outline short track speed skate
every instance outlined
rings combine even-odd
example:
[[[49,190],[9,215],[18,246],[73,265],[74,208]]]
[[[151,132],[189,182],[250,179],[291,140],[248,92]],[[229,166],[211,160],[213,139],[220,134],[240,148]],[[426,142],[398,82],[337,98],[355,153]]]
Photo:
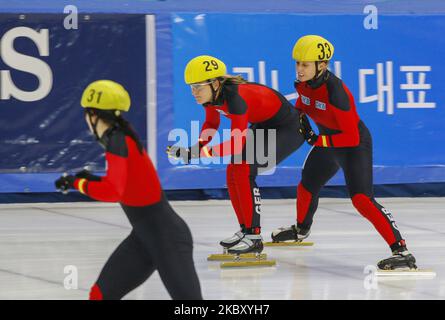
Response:
[[[221,241],[220,240],[220,245],[226,250],[231,247],[237,244],[244,238],[245,234],[246,233],[242,231],[244,230],[241,230],[237,232],[232,236]]]
[[[268,266],[272,266],[276,265],[276,260],[267,260],[265,255],[262,255],[261,253],[263,249],[262,237],[258,234],[246,234],[239,242],[239,243],[233,246],[228,249],[228,253],[233,255],[233,261],[220,263],[222,268],[235,267],[247,267]],[[248,254],[253,255],[253,260],[241,260],[243,255],[247,255]]]
[[[314,242],[304,242],[303,240],[307,238],[310,234],[310,230],[303,230],[293,225],[289,227],[282,227],[272,232],[271,237],[273,242],[268,242],[264,243],[264,246],[313,246]]]
[[[230,261],[235,259],[235,254],[228,253],[228,249],[236,245],[244,238],[245,234],[242,230],[240,230],[230,237],[220,241],[220,244],[223,248],[223,254],[212,254],[208,256],[207,261]],[[256,259],[256,254],[254,253],[239,254],[239,260],[252,259]],[[260,259],[266,259],[268,255],[264,254],[260,254]]]

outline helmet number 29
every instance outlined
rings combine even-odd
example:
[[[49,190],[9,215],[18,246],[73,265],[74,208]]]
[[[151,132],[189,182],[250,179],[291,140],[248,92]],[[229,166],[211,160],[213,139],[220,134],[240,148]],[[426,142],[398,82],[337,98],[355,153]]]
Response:
[[[319,48],[321,52],[319,56],[317,57],[321,60],[329,60],[332,55],[331,49],[328,43],[325,42],[324,44],[322,43],[318,43],[317,48]],[[324,50],[327,49],[327,52]]]
[[[92,102],[94,99],[96,95],[97,97],[96,102],[99,103],[100,103],[100,100],[103,92],[101,91],[97,91],[96,93],[96,90],[92,89],[91,89],[89,93],[90,93],[89,97],[87,99],[88,102]]]
[[[206,67],[205,66],[205,71],[210,72],[214,70],[218,70],[219,67],[218,64],[215,60],[212,60],[208,61],[203,61],[203,63]]]

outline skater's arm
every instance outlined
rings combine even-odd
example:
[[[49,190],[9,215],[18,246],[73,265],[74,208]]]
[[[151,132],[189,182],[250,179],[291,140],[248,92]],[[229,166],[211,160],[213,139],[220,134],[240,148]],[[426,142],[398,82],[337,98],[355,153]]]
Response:
[[[207,157],[219,156],[222,157],[230,155],[236,155],[241,153],[246,142],[248,123],[247,103],[244,97],[238,92],[238,86],[228,86],[225,91],[225,97],[227,104],[229,116],[231,120],[231,138],[223,143],[213,146],[210,148],[204,147],[200,156]]]
[[[200,147],[202,147],[208,144],[212,139],[220,124],[220,113],[211,107],[206,107],[205,110],[206,114],[206,118],[201,130],[199,140]]]
[[[232,122],[231,125],[231,138],[228,140],[221,143],[210,148],[204,147],[203,149],[202,156],[207,157],[212,157],[217,156],[222,157],[230,155],[236,155],[241,153],[245,145],[246,141],[247,132],[248,124],[248,119],[246,114],[242,115],[236,115],[231,117]]]

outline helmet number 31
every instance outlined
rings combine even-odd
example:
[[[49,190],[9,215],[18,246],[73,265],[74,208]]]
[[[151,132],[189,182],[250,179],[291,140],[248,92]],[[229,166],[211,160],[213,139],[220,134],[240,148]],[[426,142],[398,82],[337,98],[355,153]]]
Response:
[[[205,71],[210,72],[214,70],[218,70],[219,67],[217,62],[214,60],[206,61],[208,60],[202,62],[205,66]]]
[[[93,89],[91,89],[89,93],[89,95],[87,99],[88,102],[92,102],[94,99],[96,95],[97,97],[96,102],[99,103],[100,103],[100,100],[103,92],[101,91],[97,91]]]
[[[332,54],[331,49],[328,43],[325,42],[324,44],[322,43],[318,43],[317,48],[319,48],[321,53],[320,54],[318,57],[320,60],[326,60],[330,59],[330,58]],[[327,52],[324,50],[327,49]]]

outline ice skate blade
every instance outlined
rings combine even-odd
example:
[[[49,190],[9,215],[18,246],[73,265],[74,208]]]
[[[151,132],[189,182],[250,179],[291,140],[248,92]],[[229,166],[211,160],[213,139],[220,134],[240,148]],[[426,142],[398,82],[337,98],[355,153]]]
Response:
[[[255,261],[238,261],[224,262],[220,264],[221,269],[222,268],[231,268],[250,267],[268,267],[275,266],[276,264],[276,260],[257,260]]]
[[[266,246],[272,247],[273,246],[277,247],[294,246],[313,246],[314,244],[314,242],[304,242],[293,241],[289,242],[264,242],[263,245]]]
[[[212,254],[208,256],[207,261],[221,261],[234,260],[235,256],[234,254]],[[241,260],[246,259],[255,259],[258,257],[253,253],[248,253],[244,254],[241,254],[240,257]],[[267,259],[267,254],[260,254],[260,259]]]
[[[378,268],[375,274],[376,276],[383,279],[391,277],[391,278],[398,277],[406,277],[425,278],[432,279],[436,277],[436,272],[430,269],[410,269],[388,270],[380,270]]]

